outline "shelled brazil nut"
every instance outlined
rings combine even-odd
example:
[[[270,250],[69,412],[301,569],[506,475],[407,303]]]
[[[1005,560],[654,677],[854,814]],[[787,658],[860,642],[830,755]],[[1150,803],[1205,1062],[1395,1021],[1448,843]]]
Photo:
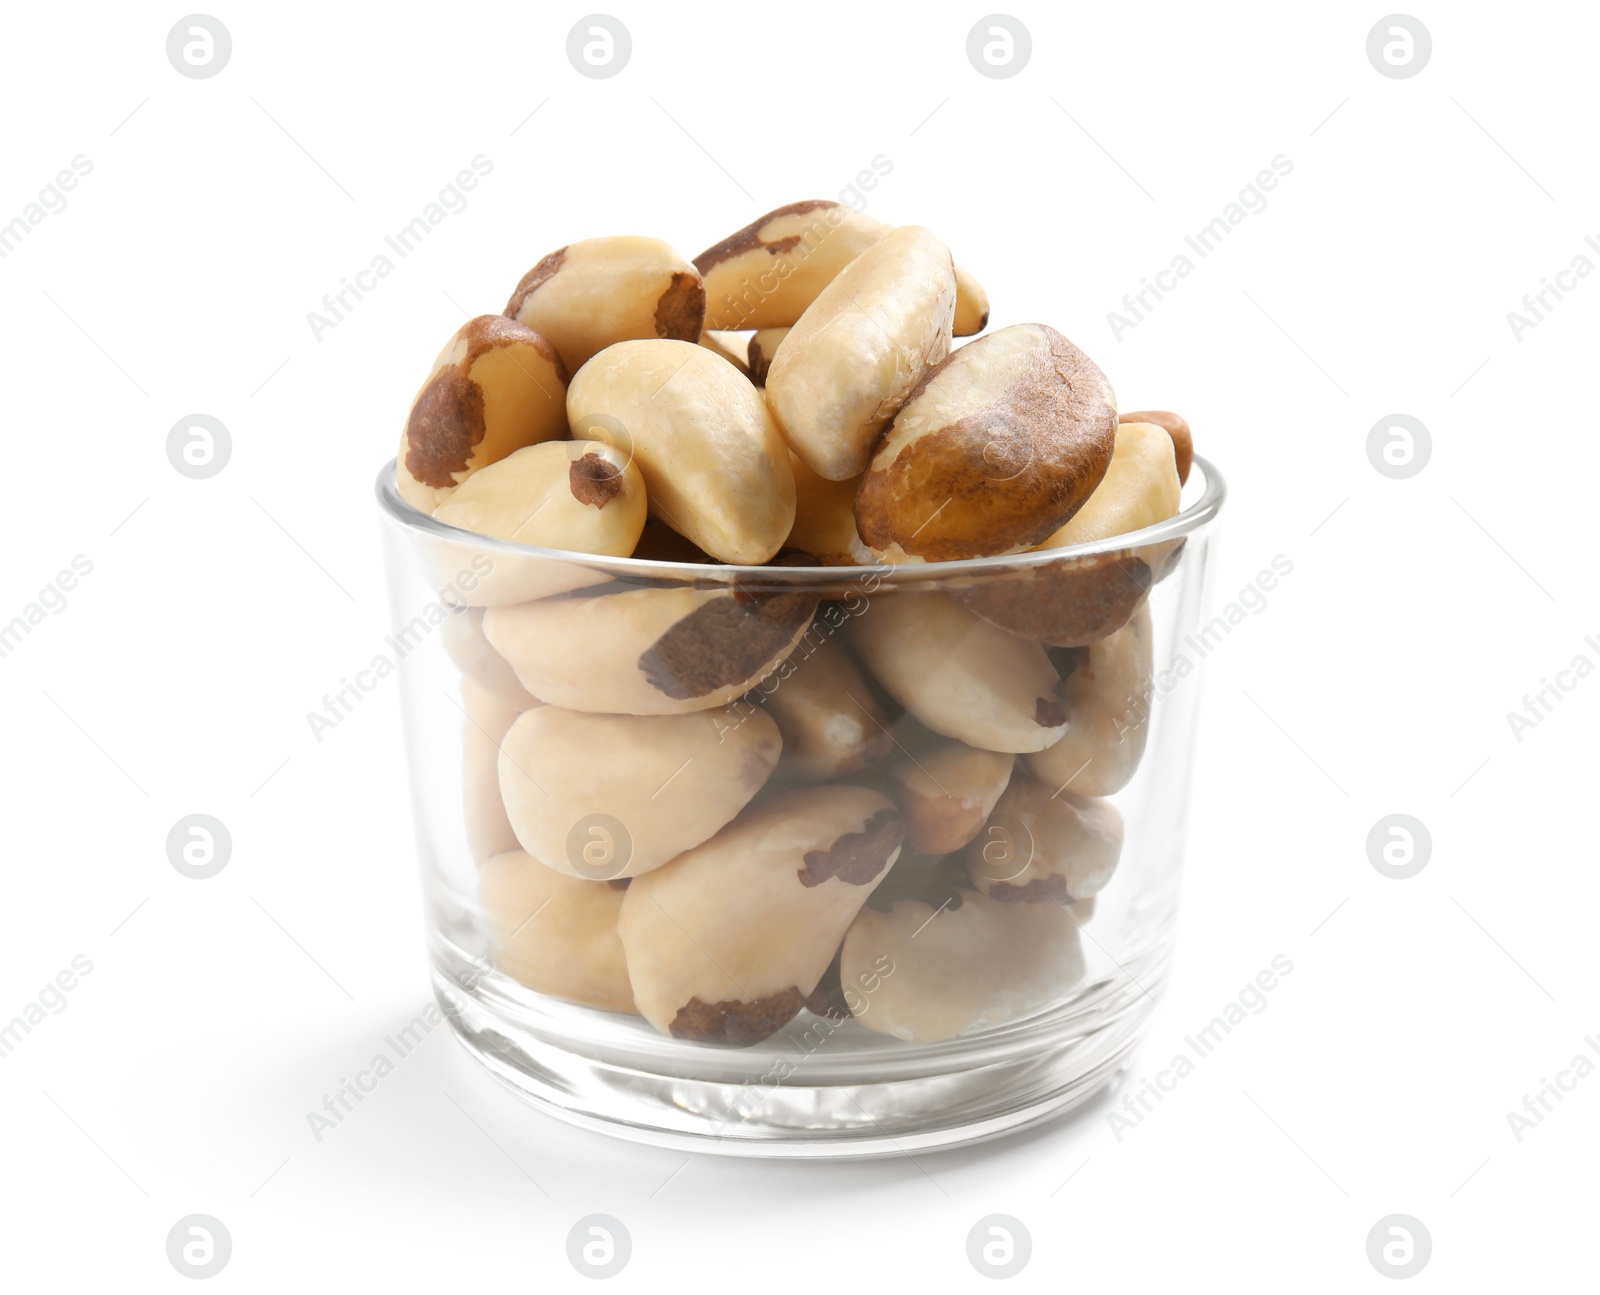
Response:
[[[1124,828],[1117,808],[1108,800],[1076,795],[1062,788],[1052,788],[1027,775],[1012,779],[981,834],[966,847],[969,876],[975,889],[1001,902],[1072,904],[1093,897],[1108,884],[1120,859]]]
[[[662,240],[630,235],[576,241],[535,262],[500,314],[462,324],[435,362],[407,415],[394,475],[400,498],[433,519],[415,537],[444,599],[440,614],[407,627],[459,675],[441,733],[459,732],[461,871],[477,880],[483,940],[497,970],[533,993],[625,1016],[684,1045],[755,1046],[798,1018],[923,1044],[1002,1027],[1068,1000],[1086,973],[1079,928],[1101,907],[1096,939],[1113,937],[1139,869],[1118,865],[1141,825],[1122,794],[1140,768],[1155,699],[1151,590],[1182,561],[1184,539],[1150,531],[1178,514],[1194,448],[1187,420],[1167,410],[1120,411],[1109,379],[1066,335],[1043,323],[1009,321],[988,334],[989,297],[935,234],[828,201],[775,208],[690,261]]]
[[[569,421],[578,435],[608,442],[635,461],[643,474],[652,512],[721,562],[761,565],[783,546],[795,518],[795,489],[783,441],[764,401],[745,375],[704,347],[674,340],[624,341],[602,351],[577,372],[567,393]]]
[[[921,376],[873,451],[855,503],[856,522],[865,543],[891,560],[949,560],[1018,552],[1041,543],[1088,503],[1112,462],[1116,423],[1114,396],[1103,374],[1083,352],[1051,327],[1029,324],[1007,327],[957,349]]]
[[[630,1014],[635,1011],[626,962],[617,928],[624,890],[560,875],[518,849],[495,854],[484,863],[480,879],[480,894],[489,923],[494,965],[529,988],[597,1008]]]
[[[793,325],[844,267],[894,229],[890,225],[837,202],[815,200],[798,202],[773,210],[697,256],[694,261],[706,281],[708,328],[768,330]],[[976,279],[956,266],[957,296],[953,325],[956,337],[980,333],[989,321],[989,299]]]
[[[565,392],[569,370],[553,346],[537,332],[502,316],[484,315],[464,323],[441,352],[412,405],[402,436],[398,462],[398,485],[403,498],[423,512],[432,512],[466,477],[523,447],[566,436]]]
[[[933,1042],[1003,1025],[1048,1005],[1072,988],[1084,975],[1084,960],[1076,920],[1059,904],[1006,904],[970,890],[941,910],[920,900],[901,900],[885,913],[867,907],[857,915],[845,937],[840,958],[840,980],[848,984],[885,961],[895,969],[855,1015],[866,1028],[910,1042]]]
[[[661,866],[712,835],[735,816],[767,780],[777,762],[782,743],[777,726],[766,712],[740,713],[730,708],[657,716],[593,714],[546,706],[520,714],[501,738],[498,771],[501,794],[516,838],[529,855],[554,871],[595,881],[637,876]],[[670,797],[660,794],[669,783],[675,786]]]
[[[635,715],[678,714],[725,705],[761,682],[782,664],[811,623],[818,599],[804,590],[747,593],[737,584],[725,587],[604,588],[487,610],[483,624],[486,639],[509,661],[526,690],[548,703],[574,710]]]
[[[669,338],[692,342],[699,339],[705,322],[705,287],[699,271],[669,245],[657,239],[632,236],[594,238],[568,245],[542,258],[519,282],[503,314],[548,338],[573,374],[598,352],[619,341],[640,338]]]
[[[763,1040],[795,1016],[822,976],[856,913],[898,855],[904,827],[889,799],[865,788],[834,786],[793,791],[763,802],[710,840],[630,883],[618,923],[638,1010],[657,1028],[676,1037],[711,1043],[746,1045]]]

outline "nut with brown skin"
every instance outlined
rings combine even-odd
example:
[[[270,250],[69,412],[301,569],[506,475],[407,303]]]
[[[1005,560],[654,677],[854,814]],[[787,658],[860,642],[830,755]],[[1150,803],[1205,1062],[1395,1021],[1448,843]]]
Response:
[[[1032,564],[1012,572],[996,573],[957,586],[951,591],[985,620],[1013,634],[1063,648],[1090,644],[1120,629],[1141,604],[1153,581],[1152,569],[1139,552],[1120,551]]]
[[[1094,897],[1110,880],[1120,859],[1124,826],[1119,812],[1109,800],[1080,796],[1064,790],[1057,791],[1025,775],[1015,778],[997,804],[984,830],[968,845],[966,855],[971,884],[991,898],[1002,902],[1071,904]]]
[[[643,474],[652,514],[666,521],[710,555],[727,564],[756,565],[769,561],[784,543],[794,521],[795,489],[783,440],[762,399],[746,377],[705,348],[678,340],[625,341],[603,351],[577,373],[568,392],[569,417],[575,434],[605,441],[631,455]]]
[[[1039,1011],[1081,981],[1085,968],[1077,922],[1058,904],[1006,904],[971,891],[963,893],[961,904],[942,907],[915,900],[900,900],[886,913],[865,907],[850,925],[840,952],[840,980],[848,985],[874,968],[880,969],[875,992],[863,996],[856,1017],[866,1028],[909,1042],[932,1042],[994,1028]]]
[[[573,374],[595,354],[618,341],[641,338],[671,338],[693,343],[702,335],[705,315],[705,287],[699,271],[665,241],[640,236],[616,236],[584,240],[551,252],[521,279],[503,314],[536,330],[551,341]]]
[[[634,550],[646,519],[647,505],[644,480],[638,468],[620,451],[602,442],[577,440],[547,443],[522,449],[476,473],[434,512],[437,520],[476,533],[529,545],[600,555],[627,556]]]
[[[1180,508],[1181,484],[1176,468],[1172,439],[1165,429],[1153,423],[1122,420],[1115,429],[1115,450],[1104,476],[1095,491],[1073,517],[1044,541],[1041,548],[1087,543],[1140,530],[1175,516]]]
[[[916,591],[886,591],[873,598],[863,613],[850,620],[851,645],[886,690],[927,728],[985,751],[1014,753],[1040,750],[1056,742],[1067,731],[1068,717],[1059,700],[1060,677],[1040,644],[1013,636],[985,622],[947,594]]]
[[[1015,757],[1009,754],[974,749],[960,742],[946,741],[926,750],[904,753],[889,770],[890,790],[906,817],[908,845],[927,855],[945,855],[962,848],[981,831],[1011,778]]]
[[[773,210],[694,258],[706,281],[708,327],[770,329],[791,326],[846,265],[893,230],[892,226],[836,202],[809,199]],[[957,297],[953,321],[956,337],[980,332],[988,321],[988,297],[977,280],[957,265]]]
[[[818,621],[779,669],[762,682],[752,695],[760,699],[783,735],[783,753],[778,776],[798,782],[824,781],[857,772],[887,757],[895,745],[886,717],[836,628],[825,621]]]
[[[707,294],[707,327],[721,329],[756,329],[792,326],[839,272],[889,230],[882,222],[834,202],[817,200],[792,203],[772,211],[695,257],[695,264],[704,276]]]
[[[521,685],[510,665],[489,643],[482,630],[483,609],[479,608],[461,608],[452,611],[441,626],[441,640],[448,655],[466,680],[518,712],[543,704]]]
[[[561,873],[594,881],[635,877],[659,867],[713,835],[743,809],[772,773],[782,746],[777,724],[760,708],[725,708],[682,715],[647,716],[587,714],[548,706],[526,712],[513,723],[501,742],[497,777],[505,808],[521,847],[542,864]]]
[[[482,866],[478,889],[490,930],[495,968],[538,992],[608,1011],[635,1014],[631,987],[617,925],[625,892],[600,883],[561,876],[518,849],[492,856]]]
[[[1152,423],[1165,429],[1173,442],[1177,472],[1180,484],[1186,483],[1193,460],[1193,441],[1190,427],[1183,417],[1170,411],[1156,410],[1132,411],[1119,415],[1120,421]]]
[[[826,286],[789,332],[766,374],[766,400],[795,453],[820,475],[835,482],[855,476],[865,469],[874,439],[890,421],[928,368],[942,361],[949,350],[955,298],[955,276],[948,248],[924,229],[910,225],[890,232],[852,261]]]
[[[772,362],[782,341],[787,337],[790,328],[786,326],[760,329],[750,334],[746,355],[748,370],[753,382],[758,386],[764,386]]]
[[[867,789],[831,785],[785,793],[755,805],[710,840],[632,882],[624,894],[619,927],[637,1008],[660,1032],[699,1042],[746,1046],[768,1037],[798,1013],[831,962],[847,927],[898,854],[903,824],[888,798]]]
[[[1029,769],[1039,780],[1084,796],[1109,796],[1121,790],[1135,774],[1147,738],[1153,667],[1150,612],[1146,604],[1117,632],[1074,652],[1083,655],[1071,662],[1062,691],[1069,720],[1066,732],[1055,745],[1025,757]]]
[[[776,670],[811,624],[818,601],[807,592],[747,592],[738,585],[721,588],[660,587],[545,599],[487,610],[483,629],[490,643],[509,661],[527,690],[554,706],[601,713],[644,715],[680,714],[726,705]]]
[[[462,784],[464,831],[472,858],[479,862],[495,854],[519,847],[501,797],[498,770],[501,741],[522,712],[469,679],[462,679]]]
[[[484,315],[464,323],[441,352],[412,405],[397,457],[397,482],[400,495],[420,511],[431,513],[470,475],[521,448],[566,436],[565,396],[568,371],[552,344],[538,333],[501,316]]]
[[[922,377],[875,448],[855,502],[856,521],[864,542],[890,560],[953,560],[1018,552],[1039,545],[1088,503],[1112,461],[1116,423],[1114,396],[1103,374],[1085,354],[1054,329],[1035,323],[1004,328],[957,349]]]

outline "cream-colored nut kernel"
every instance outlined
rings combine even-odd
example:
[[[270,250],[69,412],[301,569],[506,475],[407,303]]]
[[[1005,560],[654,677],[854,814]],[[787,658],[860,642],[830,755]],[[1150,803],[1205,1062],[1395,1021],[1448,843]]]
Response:
[[[577,880],[555,873],[519,849],[488,858],[480,873],[479,894],[490,927],[493,959],[496,968],[533,990],[604,1010],[633,1014],[635,1010],[622,944],[616,930],[625,891],[602,882]]]
[[[1147,736],[1152,678],[1152,633],[1148,606],[1142,606],[1121,630],[1083,648],[1073,649],[1063,689],[1068,724],[1065,734],[1055,745],[1027,757],[1027,765],[1035,777],[1053,787],[1068,786],[1072,792],[1086,796],[1109,796],[1121,790],[1132,777],[1142,756]]]
[[[472,858],[480,862],[495,854],[519,848],[501,796],[498,770],[501,741],[522,712],[468,678],[461,684],[463,720],[462,731],[462,783],[464,831]]]
[[[521,448],[567,435],[565,395],[569,371],[553,345],[538,333],[501,316],[484,315],[464,323],[441,352],[412,405],[397,457],[398,493],[416,508],[431,514],[467,476]]]
[[[781,343],[789,333],[790,327],[757,329],[750,336],[747,351],[747,365],[752,381],[758,386],[764,386],[772,362]]]
[[[1053,328],[1020,323],[960,347],[923,377],[874,451],[856,499],[856,520],[863,540],[876,551],[923,560],[950,560],[1017,552],[1040,544],[1088,502],[1112,461],[1116,423],[1115,403],[1103,374],[1086,355]]]
[[[669,338],[695,343],[705,327],[705,287],[699,271],[667,243],[648,237],[616,236],[583,240],[546,255],[519,283],[503,313],[548,337],[573,374],[603,348],[626,339]]]
[[[1115,450],[1104,476],[1094,492],[1072,518],[1046,539],[1041,547],[1058,547],[1091,542],[1136,531],[1174,517],[1180,509],[1181,485],[1176,468],[1172,438],[1165,429],[1153,423],[1121,421],[1115,429]]]
[[[927,370],[948,354],[955,298],[955,278],[948,248],[924,229],[910,225],[890,232],[846,266],[796,322],[767,372],[766,399],[795,452],[819,475],[837,482],[860,474],[866,466],[873,442]]]
[[[855,527],[854,502],[860,477],[837,482],[818,476],[797,456],[790,452],[789,459],[796,485],[796,516],[785,545],[811,554],[823,565],[863,565],[873,561],[873,556],[862,542]]]
[[[732,364],[747,377],[752,377],[748,356],[754,335],[748,332],[713,330],[702,333],[698,343]]]
[[[969,890],[942,909],[916,900],[901,900],[887,914],[866,907],[857,915],[845,937],[840,956],[840,981],[848,985],[877,970],[876,989],[853,1004],[858,1021],[869,1029],[909,1042],[931,1042],[998,1027],[1046,1007],[1082,980],[1085,967],[1077,924],[1061,904],[1006,904]]]
[[[782,665],[754,691],[775,720],[784,740],[778,776],[799,781],[822,781],[854,773],[885,758],[894,747],[889,722],[839,635],[838,629],[824,621],[816,624]]]
[[[874,598],[864,613],[850,620],[851,641],[862,660],[893,697],[927,728],[988,752],[1030,752],[1049,747],[1067,731],[1067,717],[1058,697],[1060,678],[1042,646],[1010,635],[982,620],[955,599],[940,593],[887,591]],[[536,695],[546,695],[530,684]]]
[[[487,692],[504,704],[519,712],[543,704],[521,685],[509,663],[489,643],[482,630],[482,608],[453,609],[441,627],[441,639],[446,652],[466,680]]]
[[[710,840],[629,884],[618,923],[638,1010],[659,1030],[679,1038],[735,1045],[759,1043],[796,1015],[834,956],[844,932],[900,850],[902,823],[890,800],[876,792],[848,785],[794,790],[756,805]]]
[[[1091,920],[1094,915],[1096,904],[1096,897],[1090,897],[1068,906],[1068,911],[1078,923],[1081,926]]]
[[[906,817],[908,845],[927,855],[943,855],[961,849],[980,832],[1010,780],[1015,759],[1013,755],[975,749],[959,742],[944,742],[927,750],[903,755],[890,770],[891,792]]]
[[[648,512],[643,475],[624,453],[600,441],[572,440],[527,447],[472,475],[433,514],[438,521],[480,534],[524,544],[606,556],[629,556],[636,546]]]
[[[963,602],[984,619],[1016,635],[1061,647],[1074,647],[1092,643],[1120,629],[1139,606],[1153,582],[1151,566],[1141,556],[1126,550],[1031,565],[1015,571],[984,577],[954,591]]]
[[[728,704],[775,671],[811,624],[818,599],[804,592],[752,593],[733,588],[652,588],[558,598],[487,610],[483,628],[491,644],[509,660],[526,689],[551,705],[590,712],[643,715],[681,714]]]
[[[999,801],[984,830],[966,848],[971,884],[993,899],[1005,902],[1070,904],[1093,897],[1110,881],[1120,857],[1124,832],[1120,814],[1111,801],[1055,790],[1026,775],[1015,778]]]
[[[791,326],[846,265],[893,230],[892,226],[836,202],[811,199],[776,209],[696,257],[696,264],[706,278],[708,327],[769,329]],[[956,265],[957,293],[954,317],[954,335],[963,336],[983,331],[989,316],[988,296],[974,277]]]
[[[990,312],[989,299],[981,284],[959,264],[955,264],[957,293],[953,324],[953,333],[956,338],[978,334],[987,326]]]
[[[1186,483],[1193,460],[1193,441],[1191,429],[1183,417],[1171,411],[1155,410],[1125,412],[1119,415],[1119,421],[1152,423],[1164,428],[1171,438],[1174,447],[1176,467],[1180,483]]]
[[[746,377],[702,347],[676,340],[621,342],[598,355],[575,375],[567,396],[573,435],[605,441],[631,455],[643,474],[651,511],[715,558],[729,564],[758,565],[769,561],[783,544],[795,519],[795,486],[783,440],[760,395]]]
[[[528,711],[514,722],[500,743],[499,784],[506,811],[523,850],[556,872],[591,880],[619,879],[647,873],[710,837],[732,819],[766,782],[778,760],[782,742],[773,719],[758,708],[724,708],[683,715],[647,716],[587,714],[549,706]]]

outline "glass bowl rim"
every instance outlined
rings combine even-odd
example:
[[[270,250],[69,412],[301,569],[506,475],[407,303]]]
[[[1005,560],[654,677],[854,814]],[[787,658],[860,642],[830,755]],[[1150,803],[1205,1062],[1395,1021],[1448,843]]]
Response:
[[[577,564],[614,573],[618,579],[782,584],[836,583],[869,575],[890,583],[913,583],[1020,570],[1135,549],[1183,538],[1206,527],[1219,513],[1228,491],[1223,477],[1208,458],[1194,454],[1187,491],[1197,469],[1202,477],[1199,497],[1173,517],[1141,529],[1080,544],[960,560],[839,566],[716,565],[601,555],[529,545],[485,535],[441,522],[413,506],[399,494],[394,457],[381,468],[374,487],[379,506],[388,519],[400,526],[450,542],[493,552]]]

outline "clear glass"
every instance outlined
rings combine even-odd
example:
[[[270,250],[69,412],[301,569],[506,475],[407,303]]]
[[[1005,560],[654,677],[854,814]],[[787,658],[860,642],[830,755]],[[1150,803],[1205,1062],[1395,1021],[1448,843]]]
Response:
[[[732,567],[593,557],[486,539],[432,520],[398,497],[392,462],[377,478],[432,975],[439,1003],[472,1054],[497,1077],[553,1115],[642,1141],[738,1155],[871,1155],[975,1141],[1051,1117],[1086,1102],[1125,1070],[1168,975],[1177,909],[1204,636],[1199,623],[1224,482],[1196,456],[1178,517],[1132,535],[1070,548],[970,561],[873,567]]]

